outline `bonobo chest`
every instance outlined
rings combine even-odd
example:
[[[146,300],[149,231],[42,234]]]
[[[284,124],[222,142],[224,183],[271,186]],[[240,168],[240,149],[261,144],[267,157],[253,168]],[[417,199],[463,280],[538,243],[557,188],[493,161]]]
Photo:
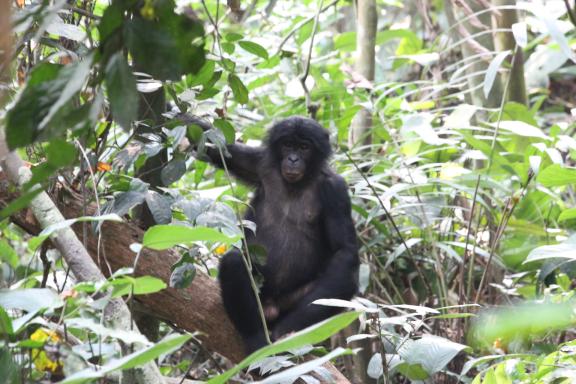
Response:
[[[266,227],[273,227],[277,229],[284,227],[293,231],[302,232],[308,232],[318,227],[321,205],[318,196],[316,185],[312,185],[301,191],[294,192],[283,188],[264,188],[260,197],[259,204],[256,208],[258,219],[260,226],[257,231],[257,238],[260,231],[266,231]],[[280,234],[287,234],[286,231],[279,231]]]

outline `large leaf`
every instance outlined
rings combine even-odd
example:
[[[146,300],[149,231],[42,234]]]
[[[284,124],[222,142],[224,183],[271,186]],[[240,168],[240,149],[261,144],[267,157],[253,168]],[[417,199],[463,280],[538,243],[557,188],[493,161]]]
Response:
[[[215,377],[208,381],[208,384],[223,384],[243,369],[247,367],[254,362],[258,361],[268,356],[296,349],[306,345],[313,344],[321,342],[350,324],[359,316],[359,313],[353,312],[347,312],[338,315],[300,331],[295,333],[288,337],[258,350],[254,352],[233,368],[220,375]]]
[[[266,60],[269,58],[269,55],[265,48],[255,42],[244,40],[238,42],[241,48],[253,54]]]
[[[249,91],[238,77],[234,74],[230,74],[228,78],[228,83],[233,92],[234,98],[238,103],[243,104],[248,103],[249,99],[248,95]]]
[[[106,67],[106,85],[112,111],[112,115],[114,119],[123,129],[128,130],[131,128],[131,124],[137,117],[139,102],[139,97],[136,85],[136,80],[122,52],[118,52],[111,57]]]
[[[65,323],[68,327],[88,330],[95,334],[104,338],[111,337],[122,341],[127,344],[138,343],[147,345],[150,344],[148,340],[145,336],[138,332],[127,330],[114,329],[106,326],[101,323],[89,318],[82,318],[79,317],[75,318],[66,319]]]
[[[122,277],[112,280],[110,284],[115,287],[111,297],[119,297],[125,295],[133,294],[135,295],[156,293],[166,288],[166,283],[161,279],[151,276],[143,276],[134,278],[130,276],[122,276]]]
[[[486,72],[486,73],[483,85],[483,91],[486,98],[488,97],[493,85],[497,75],[499,69],[506,58],[510,53],[508,49],[507,51],[503,51],[498,53],[491,62]]]
[[[298,365],[294,367],[268,377],[261,381],[256,382],[256,384],[271,384],[288,382],[292,382],[301,376],[309,372],[313,371],[332,359],[345,354],[353,354],[352,350],[339,347],[322,357]]]
[[[451,341],[447,339],[431,335],[425,335],[417,340],[408,340],[402,346],[398,352],[404,361],[411,365],[420,365],[426,371],[429,376],[441,370],[459,353],[469,347]]]
[[[155,19],[134,18],[125,24],[124,35],[126,44],[135,61],[138,70],[143,71],[160,80],[179,80],[182,75],[189,73],[196,73],[202,68],[205,59],[204,52],[204,31],[201,22],[190,18],[184,14],[175,13],[175,3],[171,0],[161,0],[154,3]]]
[[[494,340],[501,339],[506,341],[524,337],[534,337],[546,334],[553,331],[566,329],[575,325],[574,314],[574,303],[528,303],[522,305],[484,312],[475,323],[473,331],[469,334],[475,335],[479,342],[491,344]]]
[[[107,214],[100,216],[86,216],[70,219],[65,220],[61,222],[53,224],[47,227],[41,232],[39,236],[50,236],[55,232],[68,227],[78,222],[91,222],[112,221],[121,222],[122,220],[118,215],[114,214]]]
[[[541,171],[537,178],[540,183],[547,187],[563,186],[572,184],[576,184],[576,168],[571,168],[563,167],[557,164],[553,164]]]
[[[43,63],[35,67],[31,74],[29,81],[15,106],[6,114],[6,139],[10,148],[15,148],[24,146],[30,144],[38,137],[39,133],[37,129],[43,119],[48,113],[51,106],[55,103],[62,88],[63,84],[55,84],[54,80],[58,77],[63,67],[59,65],[47,63]]]
[[[0,306],[6,309],[17,309],[32,313],[36,313],[41,310],[57,308],[62,306],[63,302],[56,292],[50,289],[44,288],[42,289],[31,288],[27,289],[7,290],[0,290]]]
[[[532,250],[529,254],[524,263],[549,259],[561,258],[566,259],[576,260],[576,236],[573,236],[567,240],[563,243],[552,245],[548,245],[539,247]]]
[[[203,241],[218,242],[226,244],[232,244],[240,239],[240,236],[233,237],[229,237],[217,230],[212,228],[198,226],[196,227],[190,227],[174,225],[156,225],[147,230],[144,235],[142,244],[147,247],[152,249],[159,250],[167,249],[179,244],[190,244],[197,241]]]
[[[81,61],[71,64],[65,66],[56,80],[54,85],[62,90],[56,95],[58,96],[54,103],[49,108],[47,115],[42,118],[39,129],[44,129],[60,109],[66,105],[82,88],[86,82],[90,73],[93,57],[90,55]]]
[[[69,384],[82,383],[103,377],[114,371],[130,369],[147,363],[162,355],[167,354],[177,349],[192,337],[191,335],[183,335],[171,334],[152,346],[144,348],[122,358],[111,361],[98,370],[91,368],[86,369],[69,376],[64,380],[59,383],[64,384]]]
[[[0,261],[7,262],[14,270],[18,266],[19,260],[19,256],[9,243],[4,239],[0,239]]]

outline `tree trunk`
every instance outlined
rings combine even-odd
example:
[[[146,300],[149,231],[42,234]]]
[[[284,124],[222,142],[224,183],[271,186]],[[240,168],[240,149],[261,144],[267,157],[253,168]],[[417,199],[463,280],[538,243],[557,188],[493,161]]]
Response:
[[[356,72],[370,82],[374,81],[375,67],[375,47],[377,28],[377,8],[375,0],[356,0],[357,30],[357,36],[356,40],[357,48],[357,54],[355,68]],[[352,122],[349,133],[349,146],[352,147],[360,143],[367,144],[371,144],[372,112],[364,108],[357,113]]]
[[[190,287],[183,289],[168,288],[153,294],[136,296],[137,300],[156,316],[186,331],[201,333],[198,337],[208,350],[219,353],[234,362],[238,362],[245,357],[241,340],[227,316],[222,305],[218,284],[205,273],[198,271]],[[122,267],[134,267],[135,253],[129,248],[132,243],[142,242],[143,230],[133,223],[104,222],[101,228],[101,250],[97,252],[98,237],[90,232],[87,241],[88,251],[103,272],[108,270],[108,263],[114,272]],[[151,275],[168,283],[171,273],[170,267],[180,258],[176,251],[158,251],[143,249],[134,272],[134,276]],[[62,193],[56,200],[65,218],[78,217],[82,210],[82,201]],[[23,210],[12,217],[12,221],[31,234],[38,234],[41,228],[28,210]],[[0,207],[6,205],[17,197],[7,183],[4,175],[0,173]],[[331,372],[335,383],[348,384],[350,383],[331,363],[324,366]],[[80,223],[72,227],[80,237],[82,234],[82,227]],[[86,208],[89,215],[94,213],[94,207]]]
[[[482,107],[495,108],[500,106],[502,98],[502,89],[500,77],[496,78],[488,97],[484,97],[483,86],[486,71],[494,54],[494,43],[490,29],[492,24],[490,12],[488,12],[473,16],[476,12],[484,10],[485,6],[481,0],[469,0],[463,3],[455,0],[444,0],[445,11],[451,27],[455,27],[452,31],[452,39],[455,41],[466,40],[458,46],[461,50],[463,59],[462,65],[472,64],[465,69],[468,76],[469,98],[472,104]],[[457,23],[467,17],[471,17],[466,21]]]
[[[522,48],[517,45],[512,32],[497,32],[495,36],[495,46],[498,51],[510,50],[513,54],[506,59],[510,67],[502,73],[502,84],[509,82],[507,96],[507,101],[512,101],[526,105],[528,104],[524,72],[524,60]],[[516,9],[501,9],[500,14],[495,16],[495,27],[499,29],[511,29],[513,24],[518,23],[518,15]],[[493,0],[494,6],[508,6],[516,4],[516,0]]]

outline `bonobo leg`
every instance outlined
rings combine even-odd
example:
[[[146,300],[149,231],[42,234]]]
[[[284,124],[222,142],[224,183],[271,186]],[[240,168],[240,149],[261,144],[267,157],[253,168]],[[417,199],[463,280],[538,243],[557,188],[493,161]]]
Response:
[[[246,352],[250,353],[266,345],[266,341],[262,324],[258,309],[256,298],[250,283],[249,276],[244,263],[241,252],[235,249],[225,254],[220,261],[219,270],[219,278],[224,306],[228,315],[243,338],[245,344]]]
[[[274,341],[287,334],[302,329],[326,319],[340,312],[343,309],[335,307],[311,304],[314,301],[321,298],[336,298],[345,300],[349,300],[353,297],[357,289],[354,280],[331,281],[328,279],[320,279],[314,283],[314,288],[306,294],[296,306],[285,314],[282,314],[280,318],[273,326],[271,332],[271,338]]]

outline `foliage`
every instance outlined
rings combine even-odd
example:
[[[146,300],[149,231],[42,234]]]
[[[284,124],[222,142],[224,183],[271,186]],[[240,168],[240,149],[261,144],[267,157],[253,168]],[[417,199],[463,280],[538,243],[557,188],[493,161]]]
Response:
[[[159,358],[163,374],[186,375],[200,362],[192,362],[190,335],[180,335],[164,324],[161,342],[151,343],[134,333],[124,333],[101,321],[105,304],[112,297],[126,297],[189,286],[200,269],[214,276],[218,258],[226,247],[241,247],[243,231],[254,224],[239,220],[250,190],[200,160],[207,145],[222,149],[235,139],[258,144],[273,119],[313,112],[320,123],[329,128],[336,151],[332,164],[349,182],[362,259],[359,276],[362,297],[350,302],[322,302],[359,312],[360,320],[344,348],[360,345],[370,350],[365,369],[367,377],[392,382],[454,382],[495,383],[570,382],[574,379],[573,305],[576,214],[576,141],[574,137],[575,12],[562,1],[519,3],[520,21],[512,26],[513,47],[498,51],[474,45],[492,26],[471,33],[490,11],[465,9],[462,17],[449,21],[457,2],[430,1],[424,11],[398,1],[378,1],[377,68],[374,82],[353,70],[357,38],[350,1],[322,2],[296,1],[243,3],[242,15],[217,0],[185,4],[169,0],[69,2],[25,0],[14,6],[15,53],[10,82],[1,85],[10,98],[0,114],[8,145],[27,157],[34,175],[17,200],[0,211],[0,326],[4,338],[0,345],[0,371],[14,381],[51,379],[80,383]],[[133,269],[120,270],[103,283],[75,282],[56,250],[48,250],[47,238],[56,230],[84,221],[87,229],[98,232],[103,220],[137,220],[144,203],[155,221],[140,244],[132,246],[137,260],[143,247],[158,249],[177,247],[183,256],[173,267],[170,282],[132,275]],[[220,383],[249,365],[274,374],[261,382],[291,381],[300,376],[309,383],[321,363],[350,353],[347,349],[291,349],[319,343],[351,322],[358,314],[352,311],[261,350],[226,372],[210,364],[198,378]],[[41,186],[48,190],[56,183],[101,205],[96,215],[56,223],[35,238],[13,225],[8,217],[28,205]],[[365,107],[373,116],[370,145],[349,145],[348,133],[355,114]],[[507,98],[506,90],[517,85],[506,78],[523,53],[528,104]],[[181,116],[186,113],[212,122],[215,128],[205,132]],[[310,350],[321,357],[304,363],[298,359]],[[131,354],[120,353],[122,342],[139,347]],[[471,56],[462,47],[477,49]]]

